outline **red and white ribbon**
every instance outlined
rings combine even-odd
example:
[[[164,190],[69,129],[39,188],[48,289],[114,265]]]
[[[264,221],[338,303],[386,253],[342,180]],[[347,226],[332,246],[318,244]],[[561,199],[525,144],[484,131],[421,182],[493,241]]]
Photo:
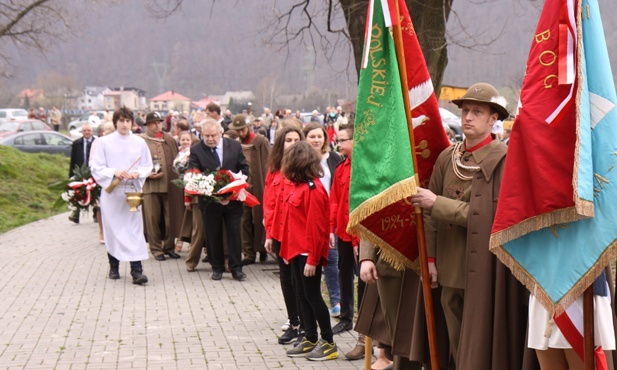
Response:
[[[98,185],[94,179],[91,177],[88,179],[83,179],[83,181],[75,181],[68,184],[68,187],[74,190],[78,189],[85,186],[86,194],[86,199],[82,201],[82,200],[78,201],[77,203],[82,206],[89,206],[91,199],[91,190],[95,188]]]

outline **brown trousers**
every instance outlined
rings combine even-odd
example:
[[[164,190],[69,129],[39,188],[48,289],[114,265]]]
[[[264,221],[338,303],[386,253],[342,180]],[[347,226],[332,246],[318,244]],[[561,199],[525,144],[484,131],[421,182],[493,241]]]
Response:
[[[198,209],[196,204],[193,204],[192,217],[192,221],[191,242],[189,248],[189,252],[187,257],[186,262],[187,267],[191,268],[195,268],[198,264],[200,262],[202,249],[206,250],[205,249],[205,237],[203,231],[203,226],[202,215],[201,210]]]
[[[242,250],[245,259],[256,260],[256,252],[265,253],[264,243],[265,241],[265,230],[263,224],[263,220],[254,220],[252,208],[244,205],[241,223],[242,243]]]
[[[442,287],[441,301],[447,326],[451,353],[456,363],[457,359],[462,322],[464,297],[465,295],[465,290],[461,289],[446,287]]]
[[[403,272],[398,276],[389,276],[390,274],[381,275],[380,271],[378,271],[379,278],[377,284],[381,306],[392,340],[394,340],[398,317],[401,292],[403,281]],[[422,370],[422,363],[411,361],[407,358],[395,355],[393,357],[393,368],[396,370]],[[415,274],[412,270],[408,270],[405,273]],[[402,316],[403,320],[409,319]]]
[[[167,193],[151,193],[143,195],[143,214],[147,239],[151,253],[155,256],[174,251],[174,242],[173,237],[170,232],[169,206]],[[163,232],[161,228],[161,218],[164,217],[164,224],[167,235],[165,240],[163,240]]]

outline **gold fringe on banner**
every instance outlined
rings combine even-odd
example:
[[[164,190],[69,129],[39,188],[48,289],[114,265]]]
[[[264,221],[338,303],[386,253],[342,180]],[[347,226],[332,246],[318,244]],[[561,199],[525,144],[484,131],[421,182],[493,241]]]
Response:
[[[497,248],[493,251],[497,256],[501,262],[509,268],[514,276],[530,291],[549,313],[551,317],[555,314],[559,315],[565,311],[595,280],[617,255],[617,239],[608,246],[595,263],[564,296],[560,300],[555,303],[552,300],[531,275],[503,248]]]
[[[415,177],[411,177],[400,181],[390,186],[378,194],[366,200],[359,205],[352,211],[350,213],[347,228],[347,232],[355,236],[354,228],[371,215],[413,194],[417,193],[417,187]]]
[[[533,217],[527,219],[517,224],[505,229],[492,234],[489,243],[489,249],[495,253],[498,248],[510,241],[528,234],[535,231],[556,225],[565,224],[587,218],[580,215],[575,206],[571,207],[560,209]]]
[[[357,231],[357,235],[361,238],[369,241],[378,247],[378,252],[381,256],[383,260],[394,268],[399,271],[409,268],[414,270],[419,273],[419,263],[416,261],[411,261],[400,252],[361,224],[355,226],[355,231]]]

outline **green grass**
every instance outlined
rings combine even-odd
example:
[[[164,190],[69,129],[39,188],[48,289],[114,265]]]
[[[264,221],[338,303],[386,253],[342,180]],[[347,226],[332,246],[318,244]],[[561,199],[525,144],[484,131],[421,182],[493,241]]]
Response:
[[[48,184],[68,178],[69,158],[61,155],[39,154],[25,153],[10,147],[0,146],[0,233],[4,232],[28,223],[67,211],[67,208],[55,209],[51,207],[60,195],[61,191],[53,191],[48,189]]]

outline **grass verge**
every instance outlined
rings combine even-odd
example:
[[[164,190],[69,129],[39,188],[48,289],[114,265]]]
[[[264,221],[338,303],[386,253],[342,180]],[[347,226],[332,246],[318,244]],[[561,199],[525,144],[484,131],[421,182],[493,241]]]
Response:
[[[61,155],[39,154],[26,153],[7,146],[0,146],[0,234],[16,227],[66,211],[66,209],[55,209],[51,207],[59,196],[61,192],[48,189],[48,184],[68,178],[69,158]]]

